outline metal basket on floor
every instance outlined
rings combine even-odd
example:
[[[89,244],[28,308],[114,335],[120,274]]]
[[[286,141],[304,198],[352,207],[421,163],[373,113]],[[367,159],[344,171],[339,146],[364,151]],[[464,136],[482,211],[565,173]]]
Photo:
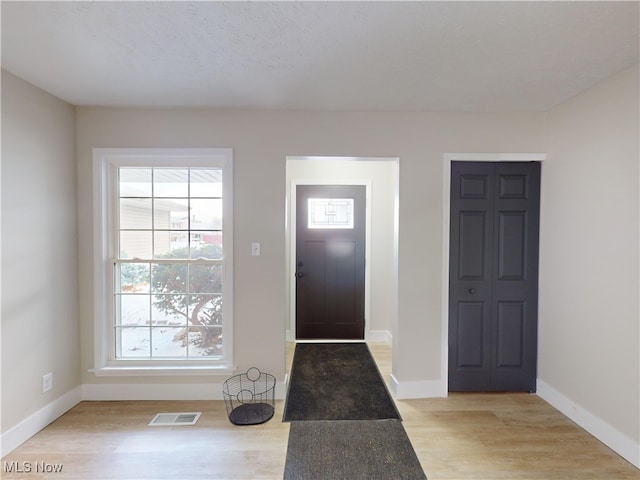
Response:
[[[275,376],[262,372],[258,368],[252,367],[246,373],[233,376],[223,383],[223,396],[228,417],[231,422],[236,425],[252,425],[264,423],[273,417],[275,404],[274,400],[275,388]]]

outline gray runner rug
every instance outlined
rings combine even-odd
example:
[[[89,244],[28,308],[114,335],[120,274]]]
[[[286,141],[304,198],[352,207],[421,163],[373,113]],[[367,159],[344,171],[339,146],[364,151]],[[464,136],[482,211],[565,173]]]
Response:
[[[325,421],[304,421],[291,423],[284,475],[285,480],[427,480],[423,470],[400,420],[387,420]]]
[[[284,422],[307,420],[355,420],[400,419],[400,416],[382,378],[366,343],[298,343],[295,348],[288,391],[283,418]]]

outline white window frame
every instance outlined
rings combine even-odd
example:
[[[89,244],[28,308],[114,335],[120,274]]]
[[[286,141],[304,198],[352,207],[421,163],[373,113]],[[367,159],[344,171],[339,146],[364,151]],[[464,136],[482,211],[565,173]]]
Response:
[[[232,148],[93,148],[94,226],[94,366],[92,370],[97,376],[116,375],[226,374],[234,371],[233,356],[233,154]],[[116,359],[115,352],[113,297],[114,285],[112,262],[116,255],[117,241],[116,221],[117,209],[117,169],[126,166],[156,167],[219,168],[223,169],[223,293],[223,358],[207,359],[164,359],[160,360],[139,359]]]

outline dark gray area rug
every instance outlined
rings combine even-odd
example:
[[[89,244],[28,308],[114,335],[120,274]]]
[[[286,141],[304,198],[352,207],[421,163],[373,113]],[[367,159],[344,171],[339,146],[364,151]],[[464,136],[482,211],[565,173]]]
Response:
[[[353,480],[357,479],[376,480],[427,480],[424,472],[400,420],[382,420],[360,421],[318,421],[292,422],[290,430],[284,475],[284,480]]]
[[[295,348],[287,397],[282,421],[331,420],[363,420],[400,419],[400,416],[382,378],[366,343],[298,343]]]

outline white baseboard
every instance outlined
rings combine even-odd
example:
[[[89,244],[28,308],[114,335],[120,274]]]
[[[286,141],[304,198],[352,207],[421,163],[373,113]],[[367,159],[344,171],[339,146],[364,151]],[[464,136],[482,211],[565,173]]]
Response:
[[[156,400],[160,401],[173,400],[223,400],[222,383],[204,383],[200,384],[82,384],[82,399],[88,401],[111,401],[124,400],[128,401],[145,400]],[[274,394],[275,399],[281,400],[285,398],[286,390],[286,384],[282,382],[277,382]]]
[[[368,330],[365,340],[369,342],[384,343],[390,345],[392,344],[392,336],[390,332],[386,330]]]
[[[391,384],[390,386],[394,397],[398,399],[429,398],[442,397],[442,382],[438,380],[410,381],[398,381],[392,373],[391,378]]]
[[[621,432],[600,418],[579,405],[543,381],[539,379],[537,381],[537,395],[587,431],[636,467],[640,469],[640,444],[625,434]]]
[[[2,434],[0,438],[0,445],[2,458],[76,405],[82,401],[82,387],[77,387],[59,397]]]
[[[210,383],[190,384],[121,384],[109,383],[111,384],[82,384],[82,399],[88,401],[106,401],[163,400],[222,400],[222,384]]]

